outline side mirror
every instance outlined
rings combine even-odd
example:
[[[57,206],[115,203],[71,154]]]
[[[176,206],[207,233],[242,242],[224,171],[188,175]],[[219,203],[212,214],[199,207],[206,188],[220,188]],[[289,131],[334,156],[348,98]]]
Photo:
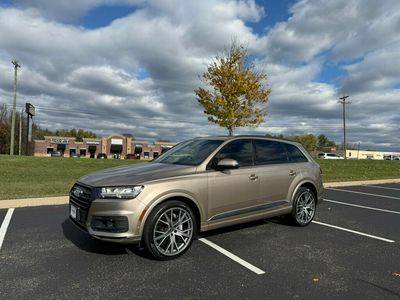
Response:
[[[217,169],[220,170],[236,169],[239,168],[239,164],[236,160],[227,158],[220,160],[217,165]]]

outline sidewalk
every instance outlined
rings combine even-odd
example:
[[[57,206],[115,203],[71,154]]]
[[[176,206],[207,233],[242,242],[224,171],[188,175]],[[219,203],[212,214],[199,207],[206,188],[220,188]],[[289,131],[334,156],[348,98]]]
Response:
[[[68,196],[58,196],[56,197],[32,198],[3,200],[0,200],[0,209],[12,208],[41,206],[50,205],[62,205],[68,203]],[[358,185],[379,184],[396,183],[400,183],[400,178],[396,179],[371,180],[361,181],[336,182],[324,183],[324,187],[328,188],[329,187],[341,187]]]

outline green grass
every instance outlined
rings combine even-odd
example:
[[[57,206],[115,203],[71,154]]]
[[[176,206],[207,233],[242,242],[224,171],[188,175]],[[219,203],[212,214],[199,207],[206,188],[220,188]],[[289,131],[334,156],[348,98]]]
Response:
[[[383,179],[400,178],[400,161],[369,160],[317,160],[323,171],[323,176],[324,182],[349,181],[355,181],[379,179]]]
[[[0,199],[5,199],[67,195],[71,186],[80,177],[91,172],[99,170],[144,161],[128,160],[119,160],[109,159],[103,160],[97,159],[42,157],[32,157],[0,155]]]
[[[24,157],[0,155],[0,199],[5,199],[22,198],[67,195],[70,188],[77,179],[82,176],[91,172],[116,166],[136,163],[144,161],[128,160],[117,160],[109,159],[105,160],[70,158],[56,158]],[[323,170],[324,182],[341,181],[350,181],[376,179],[400,178],[400,161],[345,160],[320,160],[319,162]]]

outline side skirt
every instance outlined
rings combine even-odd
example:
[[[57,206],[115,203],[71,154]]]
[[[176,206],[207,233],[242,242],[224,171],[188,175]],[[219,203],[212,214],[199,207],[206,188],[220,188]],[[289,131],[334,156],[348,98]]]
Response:
[[[284,200],[280,200],[282,201],[277,201],[270,203],[239,209],[218,214],[211,217],[208,221],[212,221],[219,220],[227,218],[255,212],[259,212],[260,213],[264,211],[275,209],[281,206],[288,205],[286,204],[290,203]]]

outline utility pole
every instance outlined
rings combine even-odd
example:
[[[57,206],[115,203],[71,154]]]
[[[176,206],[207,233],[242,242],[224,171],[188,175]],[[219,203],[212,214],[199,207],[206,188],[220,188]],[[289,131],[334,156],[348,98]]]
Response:
[[[21,67],[20,66],[16,60],[13,60],[12,63],[14,66],[14,95],[13,106],[12,117],[11,132],[10,151],[10,155],[14,155],[14,146],[15,140],[14,142],[15,129],[16,109],[17,88],[17,69]]]
[[[22,118],[24,110],[22,109],[20,114],[19,121],[19,142],[18,155],[21,156],[22,151],[21,147],[22,149]]]
[[[343,114],[342,112],[343,118],[343,145],[344,155],[344,159],[347,159],[346,148],[346,108],[345,110],[346,105],[352,103],[348,101],[345,100],[350,96],[346,95],[341,97],[340,96],[338,103],[342,104],[343,110]]]

